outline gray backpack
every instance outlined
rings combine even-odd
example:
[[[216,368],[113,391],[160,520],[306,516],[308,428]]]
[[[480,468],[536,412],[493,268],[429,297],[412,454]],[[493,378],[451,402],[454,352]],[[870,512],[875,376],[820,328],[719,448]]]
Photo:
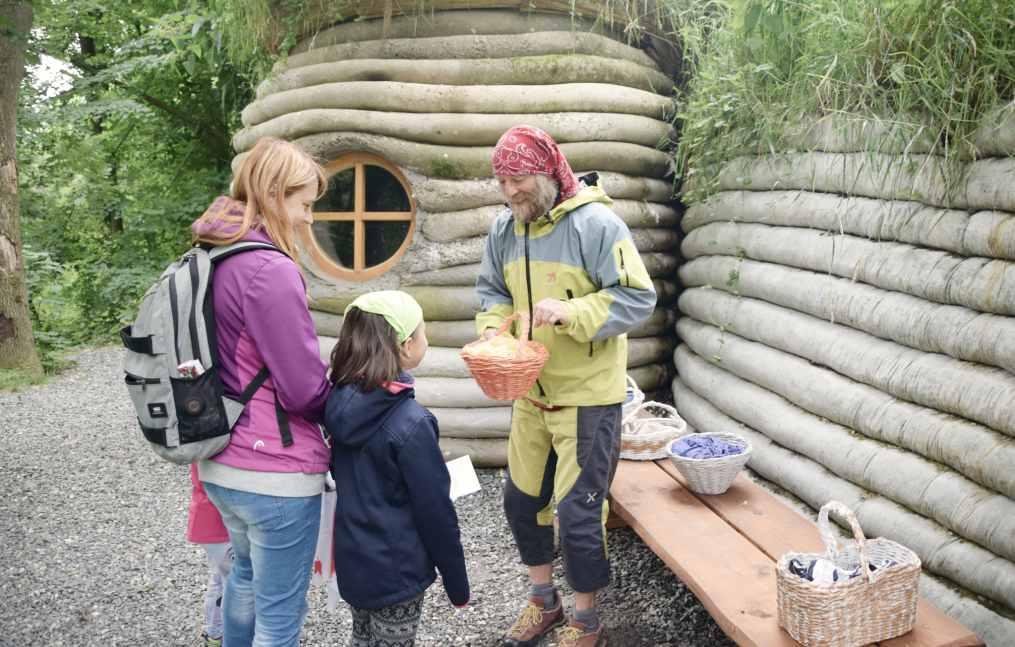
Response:
[[[211,286],[214,264],[232,255],[255,249],[282,251],[266,242],[239,242],[229,245],[209,248],[194,247],[169,266],[143,297],[136,320],[119,332],[127,350],[124,361],[125,380],[144,437],[159,456],[176,464],[188,464],[216,455],[228,445],[232,428],[255,393],[269,376],[268,368],[264,366],[243,392],[234,396],[226,394],[220,377]],[[293,444],[287,418],[276,397],[275,408],[284,447]]]

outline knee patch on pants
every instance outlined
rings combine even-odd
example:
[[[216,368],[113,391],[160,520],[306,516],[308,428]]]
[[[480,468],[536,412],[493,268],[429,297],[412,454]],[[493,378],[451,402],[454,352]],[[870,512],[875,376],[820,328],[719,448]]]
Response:
[[[605,530],[603,522],[605,502],[598,496],[594,496],[590,493],[581,493],[572,491],[558,504],[557,511],[560,524],[560,541],[567,579],[574,590],[580,592],[589,592],[597,590],[607,585],[610,579],[610,569],[607,554]]]
[[[551,500],[552,490],[544,496],[533,497],[523,492],[511,481],[509,476],[504,488],[504,507],[505,515],[517,545],[523,563],[528,566],[535,566],[553,562],[553,537]],[[552,469],[547,472],[552,475]]]

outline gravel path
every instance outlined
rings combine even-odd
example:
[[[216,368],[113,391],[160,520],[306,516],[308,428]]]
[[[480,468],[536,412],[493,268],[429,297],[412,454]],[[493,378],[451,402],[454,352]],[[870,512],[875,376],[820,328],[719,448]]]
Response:
[[[0,393],[0,493],[0,601],[0,645],[40,644],[50,646],[167,645],[198,646],[204,578],[202,550],[183,539],[190,485],[186,469],[164,462],[142,444],[122,381],[118,348],[83,351],[76,367],[45,385],[14,393]],[[517,612],[527,589],[500,506],[502,470],[481,470],[480,477],[484,490],[457,501],[473,592],[471,608],[456,615],[438,584],[429,589],[418,642],[421,647],[452,645],[493,645]],[[631,530],[623,528],[610,534],[615,584],[601,596],[601,609],[615,647],[724,647],[732,645],[693,596]],[[303,645],[344,645],[350,635],[351,619],[343,604],[334,612],[326,610],[324,590],[312,589]]]

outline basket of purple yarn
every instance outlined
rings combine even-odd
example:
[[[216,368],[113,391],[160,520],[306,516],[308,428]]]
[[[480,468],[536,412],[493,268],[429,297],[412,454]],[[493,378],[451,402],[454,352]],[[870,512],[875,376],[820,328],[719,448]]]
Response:
[[[747,440],[734,434],[717,432],[689,434],[674,440],[669,447],[670,458],[676,468],[684,476],[689,490],[701,494],[722,494],[729,488],[736,476],[749,461],[752,448]]]

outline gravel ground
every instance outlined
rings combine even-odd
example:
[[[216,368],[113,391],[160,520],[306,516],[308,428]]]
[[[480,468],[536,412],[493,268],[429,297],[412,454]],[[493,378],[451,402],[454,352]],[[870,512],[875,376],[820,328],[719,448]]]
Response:
[[[0,393],[0,452],[4,467],[0,473],[0,539],[4,543],[0,556],[0,645],[38,644],[81,647],[116,645],[198,645],[204,579],[203,552],[183,540],[190,486],[186,469],[162,461],[143,444],[121,378],[119,349],[105,348],[81,352],[75,367],[42,386],[15,393]],[[457,501],[473,592],[471,607],[456,614],[438,585],[429,589],[417,643],[423,647],[450,645],[498,645],[498,637],[513,620],[526,593],[526,582],[500,509],[502,470],[481,470],[482,492]],[[694,597],[630,529],[622,529],[610,533],[615,584],[601,595],[601,610],[615,647],[723,647],[732,645]],[[324,590],[312,589],[303,645],[344,645],[350,636],[351,618],[343,604],[334,612],[326,610]],[[558,558],[556,569],[559,581],[563,581]]]

